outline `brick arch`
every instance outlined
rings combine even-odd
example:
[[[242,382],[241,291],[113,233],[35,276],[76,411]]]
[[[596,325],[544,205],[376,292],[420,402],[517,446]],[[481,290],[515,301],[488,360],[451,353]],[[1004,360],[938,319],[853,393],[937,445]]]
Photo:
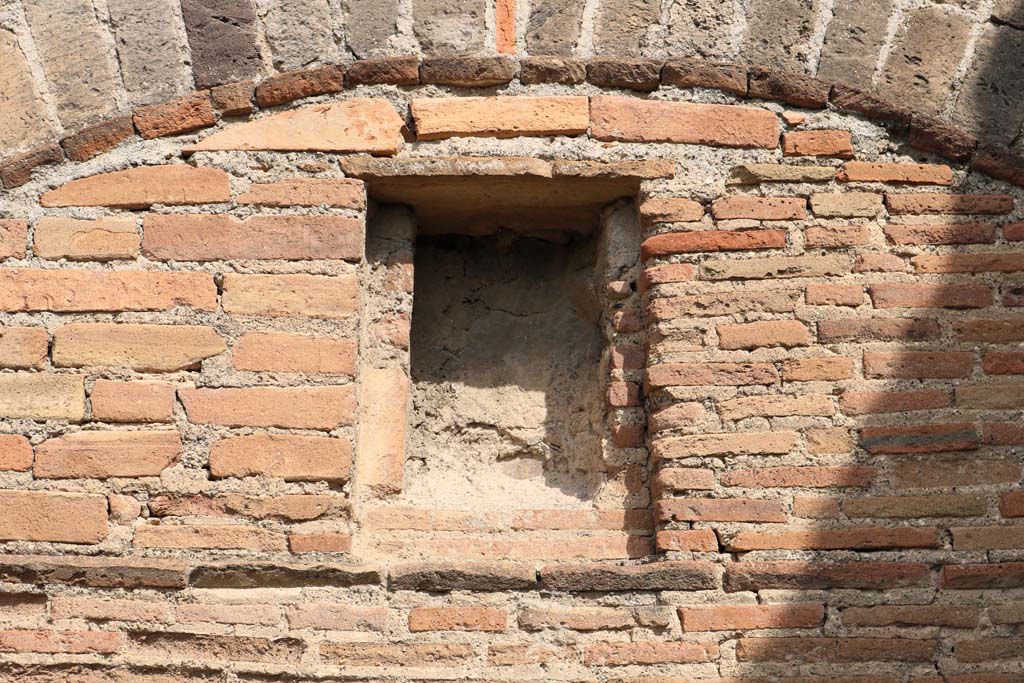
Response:
[[[83,668],[105,672],[114,657],[137,681],[194,660],[216,673],[234,666],[243,680],[264,679],[260,665],[305,659],[287,674],[422,677],[421,667],[489,679],[522,667],[539,677],[674,675],[721,682],[785,676],[793,664],[815,668],[802,680],[909,680],[983,673],[1001,683],[1017,676],[1015,610],[1004,589],[1020,588],[1020,402],[1021,190],[981,172],[1020,179],[961,134],[859,94],[813,81],[692,65],[686,78],[726,78],[785,101],[670,90],[646,97],[582,85],[539,97],[503,95],[479,101],[431,87],[331,92],[323,100],[186,135],[191,107],[148,111],[170,140],[133,141],[105,156],[46,170],[4,199],[0,308],[14,332],[0,378],[6,441],[0,527],[20,556],[2,561],[3,578],[42,587],[32,598],[11,598],[29,614],[4,639],[5,649],[38,655],[95,654]],[[624,338],[607,351],[610,453],[617,456],[608,507],[530,511],[514,518],[400,505],[401,432],[403,317],[412,295],[410,233],[392,225],[369,256],[364,186],[391,177],[607,179],[635,182],[640,268],[614,287],[605,322]],[[325,94],[310,75],[262,89],[267,103]],[[299,601],[261,590],[244,605],[216,599],[224,587],[304,590]],[[56,656],[34,674],[15,658],[3,673],[57,677],[70,666]],[[636,426],[641,403],[649,414],[643,437],[615,427]],[[475,80],[506,62],[470,63]],[[367,306],[366,290],[391,292],[382,305]],[[910,131],[906,143],[871,117]]]

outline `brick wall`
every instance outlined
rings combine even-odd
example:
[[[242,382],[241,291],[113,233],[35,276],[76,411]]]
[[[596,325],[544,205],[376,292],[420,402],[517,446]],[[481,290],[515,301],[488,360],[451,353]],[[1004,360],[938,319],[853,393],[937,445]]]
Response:
[[[135,118],[146,139],[103,142],[87,160],[39,167],[0,199],[0,677],[14,681],[496,679],[825,683],[1010,683],[1021,678],[1024,569],[1020,483],[1024,256],[1019,165],[947,127],[842,89],[754,72],[747,100],[748,74],[690,66],[688,87],[665,84],[652,96],[588,83],[512,81],[500,97],[463,85],[488,85],[505,62],[485,61],[417,88],[374,83],[329,96],[305,79],[291,97],[322,95],[292,108],[218,120],[207,97]],[[430,183],[538,177],[554,183],[624,182],[633,194],[603,214],[601,277],[607,382],[605,495],[573,508],[512,507],[488,512],[404,497],[415,223],[408,212],[367,202],[367,186],[390,174]]]

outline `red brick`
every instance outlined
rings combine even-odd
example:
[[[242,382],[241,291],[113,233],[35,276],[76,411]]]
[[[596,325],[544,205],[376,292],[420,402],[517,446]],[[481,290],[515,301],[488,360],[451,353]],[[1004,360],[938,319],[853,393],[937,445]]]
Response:
[[[645,269],[641,278],[641,291],[645,291],[651,287],[657,285],[688,281],[695,278],[696,271],[694,266],[690,264],[669,264],[651,267]]]
[[[835,588],[879,590],[925,586],[929,585],[931,580],[929,566],[923,563],[858,561],[840,562],[792,561],[748,561],[734,562],[727,567],[724,590],[731,592],[774,589],[793,590],[813,590]]]
[[[134,655],[153,660],[165,661],[179,659],[188,661],[205,660],[228,660],[242,662],[270,662],[294,661],[302,657],[305,647],[302,640],[291,638],[270,638],[178,632],[158,632],[132,631],[129,635],[130,643],[129,648]]]
[[[923,379],[928,378],[948,379],[968,377],[972,371],[974,363],[974,354],[970,352],[922,352],[908,351],[904,352],[864,352],[864,377],[875,378]]]
[[[986,515],[987,501],[979,496],[965,495],[928,495],[926,496],[872,496],[844,499],[842,506],[843,511],[849,518],[908,518],[912,519],[931,517],[973,517]]]
[[[308,532],[306,533],[291,533],[288,540],[290,551],[295,554],[308,553],[347,553],[351,551],[352,539],[350,534],[342,532]]]
[[[999,320],[983,319],[973,319],[957,321],[953,326],[953,331],[957,340],[973,342],[1004,343],[1024,341],[1024,318],[1008,318]]]
[[[863,245],[869,243],[869,235],[865,226],[819,226],[808,228],[804,231],[805,247],[813,248],[831,249]]]
[[[898,528],[868,527],[862,528],[795,530],[771,532],[741,531],[725,544],[726,550],[742,552],[773,549],[806,550],[838,550],[842,549],[863,550],[913,548],[935,548],[942,547],[938,529],[931,527]]]
[[[159,166],[141,166],[122,171],[110,172],[74,180],[42,195],[39,202],[45,207],[88,206],[102,206],[127,209],[145,209],[153,204],[176,205],[189,205],[225,202],[230,201],[229,177],[223,170],[208,168],[196,168],[183,163]]]
[[[641,247],[641,256],[644,260],[681,253],[732,251],[743,251],[782,248],[786,247],[786,235],[784,230],[753,230],[739,231],[717,230],[702,230],[700,231],[665,233],[653,236],[644,241]]]
[[[1001,526],[971,527],[957,527],[951,529],[954,550],[979,550],[1012,549],[1024,548],[1024,526],[1014,526],[1005,525]]]
[[[724,349],[748,349],[779,346],[786,347],[805,346],[810,344],[812,340],[810,332],[804,324],[798,321],[783,320],[785,321],[769,321],[739,324],[718,325],[716,329],[719,337],[719,346]]]
[[[824,320],[818,322],[818,338],[822,343],[843,342],[891,341],[924,341],[938,338],[941,332],[937,319],[905,318],[877,318],[871,319]]]
[[[46,330],[40,327],[0,327],[0,367],[19,369],[42,369],[45,365],[49,347],[49,336]]]
[[[28,222],[24,220],[6,219],[0,219],[0,260],[7,258],[24,258],[26,254],[28,229]]]
[[[591,134],[596,139],[604,141],[645,142],[661,142],[710,145],[714,146],[774,148],[778,147],[779,123],[775,115],[763,109],[749,107],[641,100],[633,98],[609,96],[596,96],[591,99]]]
[[[773,487],[801,487],[814,488],[837,487],[868,487],[876,477],[876,468],[867,466],[806,466],[800,467],[786,466],[728,471],[721,476],[722,486],[737,486],[750,488]]]
[[[884,229],[885,234],[894,244],[903,245],[920,245],[925,244],[944,245],[990,243],[994,241],[996,225],[992,223],[943,223],[939,224],[913,224],[909,225],[897,224],[887,225]]]
[[[118,423],[147,422],[171,422],[176,399],[175,386],[169,382],[151,381],[125,381],[98,379],[94,384],[90,397],[94,420]]]
[[[802,661],[811,662],[869,662],[880,661],[903,662],[930,662],[935,655],[936,642],[931,640],[920,640],[905,638],[869,638],[847,637],[837,638],[808,637],[804,638],[743,638],[738,641],[736,653],[738,661],[769,662]]]
[[[586,132],[588,127],[588,102],[585,97],[571,96],[554,97],[471,97],[414,99],[409,107],[416,126],[417,140],[436,140],[454,137],[486,137],[507,138],[525,136],[579,135]]]
[[[950,452],[976,449],[981,445],[974,425],[962,423],[955,424],[931,424],[912,426],[880,426],[862,427],[860,435],[860,445],[871,454],[920,454]]]
[[[22,436],[9,434],[0,434],[0,471],[27,471],[31,468],[33,461],[33,450],[28,439]]]
[[[408,620],[409,630],[413,632],[430,631],[472,631],[501,632],[507,629],[507,613],[505,609],[482,607],[415,607],[410,612]]]
[[[804,431],[807,450],[811,455],[830,454],[850,454],[853,449],[853,440],[849,429],[845,427],[823,427],[821,428],[809,428]]]
[[[1018,374],[1024,374],[1024,352],[1001,352],[991,351],[985,353],[983,359],[983,368],[986,374],[995,375]]]
[[[806,199],[798,197],[769,197],[747,196],[734,196],[717,199],[711,204],[711,211],[715,219],[719,220],[740,219],[749,219],[769,221],[786,220],[803,220],[807,219]]]
[[[640,448],[644,447],[646,431],[643,425],[633,424],[620,424],[612,427],[611,430],[612,441],[617,448]]]
[[[352,341],[335,339],[327,337],[313,337],[282,332],[246,332],[235,344],[232,354],[232,366],[238,370],[260,372],[279,372],[313,374],[334,374],[353,375],[355,371],[356,344]]]
[[[134,112],[133,119],[136,128],[143,139],[149,139],[181,134],[215,125],[216,119],[208,91],[203,91],[189,94],[167,102],[138,108]]]
[[[700,221],[704,215],[704,207],[698,202],[690,199],[682,198],[648,197],[639,204],[639,211],[641,220],[644,225]]]
[[[712,661],[718,654],[718,646],[712,643],[643,641],[619,642],[587,644],[584,648],[583,660],[585,666],[618,666],[676,664]]]
[[[817,217],[859,217],[872,218],[880,214],[882,209],[882,199],[881,195],[869,192],[839,192],[835,193],[813,193],[810,199],[811,209]]]
[[[201,310],[215,310],[217,293],[212,275],[203,273],[128,271],[52,270],[20,269],[0,271],[0,310],[11,312],[52,311],[56,312],[125,311],[152,311],[167,310],[180,306],[187,306]]]
[[[244,604],[240,605],[223,604],[186,603],[177,605],[175,609],[175,620],[180,623],[207,623],[230,624],[261,625],[272,626],[277,624],[280,619],[279,608],[275,605]]]
[[[969,590],[1019,588],[1024,587],[1024,562],[1008,562],[1004,563],[947,565],[942,567],[940,587],[944,589],[965,589]]]
[[[795,289],[740,292],[688,292],[682,295],[652,299],[648,306],[649,318],[656,320],[665,320],[688,317],[710,317],[758,311],[779,313],[795,311],[801,292]]]
[[[238,524],[224,525],[211,525],[152,524],[135,528],[133,543],[136,548],[215,549],[242,549],[256,551],[278,552],[285,550],[285,538],[283,534],[255,527]]]
[[[1024,491],[1009,491],[1002,494],[1000,498],[999,509],[1001,516],[1009,518],[1015,518],[1024,517]]]
[[[1003,225],[1003,236],[1008,241],[1024,241],[1024,222],[1016,222]]]
[[[831,416],[836,410],[831,396],[820,394],[792,395],[764,394],[766,395],[747,396],[718,402],[717,409],[722,418],[726,420],[740,420],[750,417],[783,417],[801,415]]]
[[[171,214],[148,214],[144,224],[143,254],[155,260],[202,261],[253,259],[299,260],[308,259],[340,259],[354,261],[362,258],[363,244],[362,221],[340,216],[253,216],[241,220],[225,215]]]
[[[924,254],[913,257],[911,261],[916,271],[920,273],[970,273],[993,272],[1015,272],[1024,271],[1024,252],[994,252],[988,253],[954,254],[934,255]]]
[[[222,116],[246,116],[256,110],[253,103],[254,85],[253,81],[240,81],[212,87],[210,91],[210,99],[215,110]]]
[[[100,122],[88,127],[61,140],[61,145],[68,159],[74,161],[83,162],[112,149],[124,141],[134,137],[135,133],[132,116],[123,116]]]
[[[349,477],[352,459],[351,445],[346,439],[280,434],[258,434],[224,439],[214,443],[210,453],[210,471],[213,478],[258,476],[279,477],[287,481],[346,481]]]
[[[1024,445],[1024,426],[1008,423],[986,423],[982,425],[983,429],[983,443],[995,445]]]
[[[852,182],[871,182],[921,184],[950,185],[954,179],[950,166],[935,164],[893,163],[849,161],[845,163],[840,175],[840,180]]]
[[[1024,655],[1024,637],[994,637],[969,640],[962,640],[957,642],[954,647],[954,653],[957,660],[962,662],[979,663],[986,663],[996,660],[1010,660],[1018,663]]]
[[[1024,306],[1024,286],[1008,286],[1003,288],[1002,295],[1002,305],[1009,307],[1020,307]]]
[[[792,506],[792,515],[796,517],[814,519],[837,519],[841,516],[841,512],[838,500],[821,496],[814,496],[794,495]]]
[[[816,284],[806,286],[806,302],[811,305],[859,306],[864,302],[864,291],[862,285],[839,285]]]
[[[978,625],[979,617],[977,609],[962,605],[935,604],[931,605],[904,605],[861,607],[850,607],[842,610],[841,616],[843,625],[884,627],[891,626],[911,627],[918,626],[945,626],[957,628],[974,628]]]
[[[907,264],[905,260],[898,255],[883,253],[862,253],[857,255],[854,266],[854,272],[905,272],[907,269]]]
[[[790,431],[778,432],[760,432],[712,433],[660,438],[652,444],[651,452],[658,459],[673,459],[691,457],[754,455],[786,455],[797,447],[798,433]]]
[[[1017,482],[1021,476],[1021,468],[1019,464],[1007,461],[973,459],[963,462],[938,462],[933,460],[902,462],[894,463],[893,482],[897,488],[952,488],[960,486],[996,485]]]
[[[101,542],[107,535],[107,502],[105,496],[80,494],[5,490],[0,492],[0,540],[35,541],[47,541],[80,544],[93,544]]]
[[[656,532],[656,547],[660,551],[718,552],[718,540],[713,530],[707,529],[699,530],[660,530]]]
[[[640,387],[636,383],[630,382],[621,382],[617,381],[608,383],[607,397],[608,405],[614,407],[630,407],[640,405],[641,396]]]
[[[782,377],[786,382],[799,381],[831,381],[852,378],[854,369],[852,358],[840,356],[809,358],[788,360],[783,363],[782,372]]]
[[[350,386],[220,388],[184,388],[178,391],[189,421],[199,424],[213,424],[239,427],[243,426],[333,430],[340,425],[353,423],[355,409],[354,390]]]
[[[782,522],[787,521],[780,502],[776,501],[736,498],[721,499],[705,498],[674,498],[658,501],[657,506],[658,522],[688,522],[711,521],[740,522]]]
[[[132,557],[128,558],[109,556],[86,557],[82,556],[32,556],[8,554],[0,557],[0,577],[5,582],[69,585],[81,587],[134,589],[141,588],[176,589],[185,588],[189,566],[180,560]]]
[[[257,104],[263,108],[281,105],[299,99],[324,94],[342,92],[344,85],[344,67],[331,65],[322,67],[274,75],[261,82],[256,88],[255,92]]]
[[[824,605],[819,604],[798,603],[794,604],[721,605],[704,607],[686,607],[678,609],[683,632],[747,630],[795,628],[817,628],[823,624],[825,617]]]
[[[673,492],[695,490],[712,490],[715,486],[715,478],[714,471],[709,469],[687,468],[661,468],[656,475],[653,486],[657,492],[655,495],[659,495],[664,492]]]
[[[915,215],[934,214],[1007,214],[1013,211],[1014,201],[1012,196],[1003,194],[961,194],[917,193],[897,194],[887,193],[885,201],[890,213]]]
[[[816,130],[812,131],[800,131],[788,132],[783,135],[783,151],[785,156],[834,156],[842,158],[853,158],[854,154],[851,132],[842,130]]]
[[[55,144],[46,144],[0,162],[0,180],[6,189],[13,189],[26,184],[32,179],[32,174],[39,166],[63,163],[64,155],[62,148]]]
[[[420,81],[419,71],[420,61],[415,55],[406,57],[387,57],[372,59],[361,59],[348,65],[345,77],[347,86],[366,85],[417,85]]]
[[[181,441],[177,432],[172,430],[153,431],[86,431],[70,433],[64,436],[47,439],[37,446],[34,473],[37,478],[96,478],[160,476],[161,472],[177,460],[181,451]]]
[[[844,392],[840,399],[840,408],[843,413],[850,415],[861,415],[885,413],[898,413],[925,410],[934,410],[951,407],[951,397],[948,392],[939,390],[924,390],[920,391],[865,391],[861,392],[853,391]]]
[[[550,607],[526,607],[520,610],[518,620],[520,628],[529,631],[537,631],[549,629],[567,629],[575,631],[595,631],[625,629],[641,626],[653,628],[668,628],[675,621],[671,608],[654,606],[650,607],[625,607]]]
[[[117,652],[124,644],[124,634],[110,631],[52,631],[12,630],[0,630],[0,652],[60,654],[109,654]]]

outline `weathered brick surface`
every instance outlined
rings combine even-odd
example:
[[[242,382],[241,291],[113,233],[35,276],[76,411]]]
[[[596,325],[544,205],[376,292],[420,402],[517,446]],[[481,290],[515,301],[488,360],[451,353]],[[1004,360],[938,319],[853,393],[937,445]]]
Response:
[[[223,171],[206,168],[196,168],[182,164],[161,166],[146,166],[79,179],[42,195],[41,204],[46,207],[85,206],[105,206],[114,208],[135,209],[146,208],[153,204],[179,205],[224,202],[230,199],[228,177]]]
[[[208,91],[202,91],[178,98],[165,103],[151,105],[137,109],[132,116],[135,126],[141,136],[147,139],[183,134],[213,125],[216,121],[211,100]]]
[[[226,312],[243,315],[284,316],[304,316],[316,318],[343,318],[356,312],[357,282],[353,276],[342,276],[336,277],[300,274],[292,275],[251,275],[229,274],[224,279],[223,307]]]
[[[45,441],[37,446],[34,468],[35,476],[42,478],[94,478],[158,476],[180,456],[181,442],[176,431],[162,430],[158,431],[106,432],[77,432],[66,436]]]
[[[71,367],[106,366],[123,367],[146,372],[165,372],[198,367],[204,359],[217,355],[227,349],[225,343],[213,328],[201,326],[72,323],[59,328],[54,334],[53,361],[56,366]]]
[[[352,447],[346,439],[334,438],[265,434],[228,438],[215,443],[210,452],[210,464],[211,474],[216,477],[268,476],[281,478],[287,481],[343,481],[348,480],[352,457]]]
[[[229,426],[273,427],[330,430],[342,424],[352,424],[354,410],[354,397],[350,386],[308,387],[198,388],[179,389],[179,396],[191,421],[203,424],[215,424]]]

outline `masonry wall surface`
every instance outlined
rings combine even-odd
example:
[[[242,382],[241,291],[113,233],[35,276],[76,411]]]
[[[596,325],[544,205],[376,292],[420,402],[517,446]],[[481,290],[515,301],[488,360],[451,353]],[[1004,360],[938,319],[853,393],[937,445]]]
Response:
[[[469,60],[443,83],[409,84],[409,60],[379,64],[386,76],[336,92],[315,79],[271,81],[262,90],[266,106],[243,120],[204,95],[136,120],[155,134],[124,139],[81,161],[36,166],[0,202],[0,678],[13,681],[520,680],[841,683],[1010,683],[1024,676],[1024,508],[1021,495],[1024,245],[1021,167],[966,134],[841,87],[695,62],[651,93],[581,82],[564,62],[545,79],[501,74],[510,62]],[[602,492],[583,504],[529,507],[517,501],[485,510],[415,492],[409,337],[416,290],[415,214],[367,199],[382,182],[404,177],[441,182],[545,182],[627,189],[600,214],[594,266],[604,406],[595,465]]]

